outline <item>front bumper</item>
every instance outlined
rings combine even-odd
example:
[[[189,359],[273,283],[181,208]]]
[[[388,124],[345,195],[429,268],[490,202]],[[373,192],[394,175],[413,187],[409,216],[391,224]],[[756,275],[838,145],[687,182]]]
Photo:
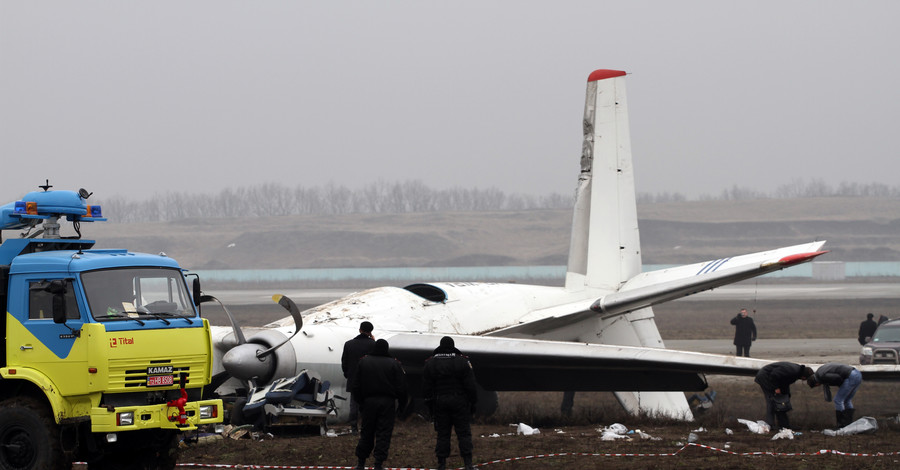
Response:
[[[222,400],[218,399],[186,402],[183,409],[187,418],[184,424],[179,423],[178,418],[181,413],[177,407],[163,404],[132,406],[120,406],[112,408],[98,407],[91,408],[90,415],[93,433],[108,433],[152,429],[165,429],[185,431],[196,429],[199,425],[221,423],[223,419],[223,411]],[[210,418],[201,418],[200,408],[208,406],[214,407],[214,412]],[[123,413],[132,413],[133,419],[131,423],[123,424],[119,420]]]

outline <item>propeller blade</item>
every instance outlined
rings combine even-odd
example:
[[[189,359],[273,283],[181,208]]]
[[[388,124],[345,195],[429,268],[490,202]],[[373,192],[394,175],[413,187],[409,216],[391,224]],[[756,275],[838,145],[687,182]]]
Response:
[[[234,332],[234,335],[237,341],[237,344],[240,345],[247,343],[242,331],[237,324],[236,320],[231,313],[227,308],[220,300],[213,296],[204,294],[200,298],[201,303],[209,301],[214,301],[218,303],[223,309],[230,322]]]
[[[276,294],[271,298],[276,302],[291,313],[292,318],[293,317],[297,330],[299,330],[302,328],[303,324],[302,316],[300,311],[296,304],[288,297],[280,294]]]
[[[262,359],[273,353],[273,352],[292,339],[301,329],[303,324],[301,312],[297,306],[289,297],[279,294],[274,294],[272,299],[290,312],[293,318],[295,325],[295,330],[293,334],[279,344],[268,349],[257,353],[257,358]]]

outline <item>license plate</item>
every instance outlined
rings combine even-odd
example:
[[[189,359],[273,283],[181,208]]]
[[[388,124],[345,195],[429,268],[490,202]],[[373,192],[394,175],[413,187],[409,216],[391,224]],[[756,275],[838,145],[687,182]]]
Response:
[[[174,384],[173,375],[162,375],[158,376],[147,376],[147,387],[162,386],[169,386]]]

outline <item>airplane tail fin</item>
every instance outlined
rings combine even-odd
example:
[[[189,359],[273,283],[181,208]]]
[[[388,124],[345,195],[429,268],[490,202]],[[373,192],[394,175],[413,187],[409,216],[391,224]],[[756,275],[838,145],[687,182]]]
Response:
[[[641,256],[625,85],[625,71],[595,70],[588,79],[583,123],[584,139],[574,213],[565,288],[574,292],[593,289],[615,292],[629,280],[641,273]],[[594,319],[597,339],[614,344],[654,347],[665,347],[653,320],[652,309],[647,307],[610,321]],[[688,418],[691,410],[681,392],[621,392],[614,393],[622,405],[632,413],[660,413],[678,419]]]
[[[579,179],[577,188],[566,280],[566,290],[578,291],[587,288],[605,288],[615,290],[623,283],[641,272],[641,259],[625,87],[625,72],[613,70],[595,70],[588,79],[583,125],[584,138]]]

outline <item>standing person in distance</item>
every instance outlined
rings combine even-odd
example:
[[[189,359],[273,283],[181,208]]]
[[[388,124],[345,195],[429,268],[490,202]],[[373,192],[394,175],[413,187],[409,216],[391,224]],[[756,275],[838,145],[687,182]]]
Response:
[[[445,470],[446,460],[450,453],[451,432],[455,428],[460,454],[463,459],[466,470],[474,469],[473,460],[473,449],[471,429],[471,420],[477,401],[477,389],[471,362],[455,346],[454,340],[446,335],[425,364],[423,374],[423,394],[434,418],[434,426],[437,433],[435,452],[438,462],[438,470]]]
[[[750,357],[749,352],[752,342],[757,339],[757,330],[753,320],[748,314],[746,309],[742,308],[737,316],[732,319],[730,323],[735,326],[734,344],[736,347],[736,356]]]
[[[874,321],[874,313],[868,313],[866,320],[860,323],[858,334],[858,341],[860,345],[865,345],[874,334],[879,324]]]
[[[345,342],[341,359],[341,364],[344,376],[347,380],[346,390],[351,392],[350,401],[349,421],[351,428],[351,432],[355,434],[358,430],[358,404],[352,395],[352,391],[359,361],[362,357],[371,352],[375,344],[375,340],[372,334],[373,329],[373,324],[368,321],[363,321],[360,325],[359,330],[359,334],[355,337]]]
[[[407,379],[401,363],[390,355],[388,341],[379,338],[370,353],[359,360],[351,396],[358,401],[360,412],[362,416],[362,425],[356,450],[358,462],[357,470],[365,469],[365,461],[374,450],[374,470],[383,470],[382,466],[388,455],[395,418],[399,407],[401,411],[407,404]]]
[[[861,373],[854,367],[838,363],[827,363],[818,368],[814,374],[807,379],[807,383],[811,388],[820,385],[824,385],[825,401],[833,401],[829,385],[839,387],[834,397],[835,414],[838,428],[842,428],[852,423],[855,411],[852,400],[862,381]]]
[[[805,380],[814,374],[811,368],[800,364],[781,361],[768,364],[760,369],[755,377],[755,381],[760,387],[764,395],[766,406],[766,416],[765,420],[774,431],[783,428],[789,428],[788,410],[778,410],[774,398],[778,396],[786,396],[789,400],[790,394],[790,385],[799,380]],[[776,419],[778,427],[775,427]]]

